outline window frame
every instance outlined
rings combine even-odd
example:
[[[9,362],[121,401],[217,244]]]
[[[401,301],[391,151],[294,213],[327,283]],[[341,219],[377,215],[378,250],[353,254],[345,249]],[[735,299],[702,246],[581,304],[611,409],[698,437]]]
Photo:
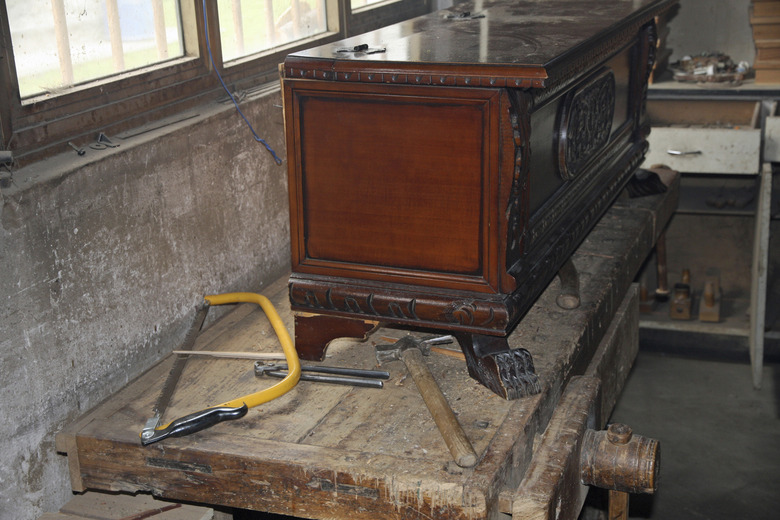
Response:
[[[11,150],[20,166],[66,151],[70,141],[81,143],[92,141],[100,131],[110,136],[175,114],[217,97],[222,88],[213,70],[206,45],[202,0],[180,0],[184,56],[147,67],[68,88],[62,94],[35,96],[24,101],[20,98],[6,5],[6,0],[0,0],[0,89],[11,94],[0,101],[0,149]],[[326,0],[328,27],[325,33],[279,47],[270,52],[262,53],[223,63],[216,1],[207,0],[206,4],[210,45],[215,63],[226,84],[233,88],[241,88],[273,81],[278,77],[278,66],[290,52],[330,42],[430,12],[432,0],[400,0],[361,8],[353,13],[349,0]]]

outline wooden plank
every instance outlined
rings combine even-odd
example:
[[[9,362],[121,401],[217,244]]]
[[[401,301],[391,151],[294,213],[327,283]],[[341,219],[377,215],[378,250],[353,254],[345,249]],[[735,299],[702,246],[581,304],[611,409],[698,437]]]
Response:
[[[599,379],[601,383],[600,417],[596,417],[595,429],[603,429],[607,422],[621,393],[639,350],[639,321],[638,286],[633,284],[623,303],[618,310],[615,317],[584,375]]]
[[[580,484],[580,450],[584,432],[588,428],[594,428],[600,414],[599,407],[600,379],[581,375],[571,380],[542,438],[527,476],[516,492],[512,512],[512,517],[528,520],[576,519],[587,494],[587,486]]]
[[[582,305],[576,310],[563,310],[556,305],[558,281],[552,283],[509,338],[510,346],[527,348],[532,354],[543,389],[539,395],[510,402],[499,398],[467,376],[465,364],[449,356],[434,354],[426,359],[480,458],[474,469],[457,468],[402,363],[387,363],[391,378],[381,390],[301,383],[281,398],[251,410],[246,417],[188,436],[141,447],[138,436],[159,392],[169,359],[136,380],[69,433],[76,440],[67,455],[78,458],[80,481],[85,487],[104,490],[149,491],[166,498],[280,513],[307,518],[394,519],[402,518],[477,519],[497,518],[498,496],[504,486],[519,486],[532,461],[536,434],[545,430],[570,377],[585,372],[664,221],[653,212],[651,201],[623,201],[611,209],[573,258],[581,274]],[[252,361],[207,359],[189,361],[171,405],[171,418],[273,384],[254,377]],[[195,348],[227,351],[279,349],[260,308],[242,306],[209,329]],[[372,369],[376,364],[372,344],[399,332],[380,328],[365,342],[338,339],[328,348],[325,364]],[[283,278],[267,291],[289,329],[293,325]],[[651,198],[659,209],[677,196],[674,189]]]

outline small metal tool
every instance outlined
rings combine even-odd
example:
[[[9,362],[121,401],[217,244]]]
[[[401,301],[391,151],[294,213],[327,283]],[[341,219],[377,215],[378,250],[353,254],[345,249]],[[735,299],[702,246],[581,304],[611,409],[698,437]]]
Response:
[[[111,139],[102,132],[100,132],[94,143],[90,144],[90,148],[97,150],[101,150],[109,148],[115,148],[120,146],[119,144],[115,144]]]
[[[679,156],[696,155],[701,155],[702,151],[698,150],[692,151],[684,151],[668,149],[666,154]]]
[[[352,53],[373,54],[382,53],[386,52],[386,48],[372,48],[367,44],[361,44],[348,48],[337,49],[337,52],[342,53]]]
[[[79,156],[83,156],[86,152],[83,148],[79,147],[73,143],[68,141],[68,145],[74,149]]]
[[[385,371],[368,370],[325,366],[302,366],[300,380],[307,381],[375,388],[383,388],[383,381],[390,378],[389,372]],[[287,376],[287,364],[267,364],[257,360],[254,368],[256,376],[267,376],[280,378]]]

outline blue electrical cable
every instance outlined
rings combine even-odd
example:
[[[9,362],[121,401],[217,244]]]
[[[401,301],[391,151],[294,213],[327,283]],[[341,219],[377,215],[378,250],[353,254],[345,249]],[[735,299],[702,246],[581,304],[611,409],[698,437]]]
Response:
[[[282,160],[268,143],[257,134],[251,124],[241,110],[235,98],[229,90],[219,72],[213,57],[210,45],[210,41],[208,29],[208,21],[206,7],[206,0],[203,0],[203,14],[205,35],[209,57],[215,72],[222,86],[235,106],[236,109],[247,125],[252,133],[256,141],[263,144],[278,165],[282,165]]]

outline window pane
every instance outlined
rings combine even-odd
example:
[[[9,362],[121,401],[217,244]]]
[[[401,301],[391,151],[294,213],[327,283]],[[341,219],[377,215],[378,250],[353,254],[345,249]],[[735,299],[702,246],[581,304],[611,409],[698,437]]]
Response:
[[[327,30],[325,0],[218,0],[219,23],[222,46],[223,61],[228,61],[271,49],[295,41],[323,33]]]
[[[22,98],[47,92],[56,93],[59,89],[182,56],[183,51],[178,0],[7,0],[7,6],[20,92]]]

